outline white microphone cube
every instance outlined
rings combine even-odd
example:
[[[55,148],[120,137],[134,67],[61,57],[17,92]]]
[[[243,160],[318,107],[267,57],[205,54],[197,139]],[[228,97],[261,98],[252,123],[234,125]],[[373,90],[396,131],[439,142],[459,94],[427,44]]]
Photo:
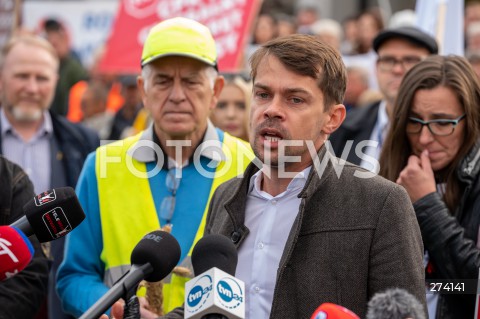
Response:
[[[219,269],[214,267],[190,280],[185,284],[185,290],[184,319],[200,319],[206,315],[211,314],[220,314],[230,319],[245,319],[245,288],[244,283],[240,280]]]

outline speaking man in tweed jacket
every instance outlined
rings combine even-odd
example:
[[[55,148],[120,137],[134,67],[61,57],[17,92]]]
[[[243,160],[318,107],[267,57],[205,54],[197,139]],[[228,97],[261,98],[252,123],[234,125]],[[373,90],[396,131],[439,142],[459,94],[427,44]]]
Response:
[[[367,302],[375,293],[393,287],[405,288],[425,304],[424,272],[422,263],[423,249],[420,232],[411,203],[403,188],[347,162],[343,162],[331,155],[325,144],[328,137],[345,119],[345,109],[342,103],[346,84],[345,69],[340,56],[335,50],[310,36],[296,35],[273,40],[259,49],[251,58],[252,76],[254,84],[251,118],[252,137],[250,141],[256,156],[264,165],[260,170],[258,161],[248,167],[243,177],[230,180],[218,188],[212,200],[205,233],[219,233],[230,237],[237,247],[240,256],[235,276],[246,283],[246,309],[248,318],[307,318],[323,302],[332,302],[348,308],[362,317],[366,315]]]

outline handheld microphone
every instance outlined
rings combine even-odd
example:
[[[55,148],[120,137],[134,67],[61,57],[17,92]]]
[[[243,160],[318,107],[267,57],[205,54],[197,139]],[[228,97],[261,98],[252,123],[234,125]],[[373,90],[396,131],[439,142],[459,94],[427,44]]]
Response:
[[[357,315],[348,309],[344,307],[331,303],[323,303],[318,307],[312,315],[310,319],[361,319]]]
[[[395,288],[391,289],[387,289],[386,291],[375,294],[368,303],[366,319],[380,319],[384,318],[399,319],[409,318],[422,319],[426,319],[424,308],[417,298],[405,290],[400,288]]]
[[[192,252],[192,264],[196,277],[187,282],[185,286],[185,296],[184,313],[185,319],[212,319],[214,318],[245,319],[245,292],[244,283],[233,276],[236,269],[238,258],[236,247],[233,244],[227,237],[220,235],[206,235],[198,241]]]
[[[19,229],[28,236],[35,234],[40,242],[48,242],[64,236],[77,226],[84,220],[85,216],[74,190],[70,187],[62,187],[46,191],[37,195],[24,205],[23,210],[25,215],[10,225]]]
[[[25,268],[31,262],[34,252],[34,248],[24,233],[14,227],[6,226],[0,226],[0,281],[10,278]]]
[[[105,312],[119,299],[127,294],[131,289],[135,287],[143,280],[154,282],[158,281],[166,277],[173,269],[179,261],[181,252],[179,242],[170,234],[163,231],[153,231],[144,236],[134,248],[131,255],[131,268],[118,282],[114,284],[106,294],[101,298],[86,312],[79,319],[97,319]]]

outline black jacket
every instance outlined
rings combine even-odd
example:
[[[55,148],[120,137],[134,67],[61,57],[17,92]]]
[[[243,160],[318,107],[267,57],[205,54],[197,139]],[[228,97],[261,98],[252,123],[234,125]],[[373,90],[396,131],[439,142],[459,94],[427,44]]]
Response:
[[[88,154],[94,151],[100,144],[98,136],[94,131],[84,127],[81,125],[69,122],[65,117],[57,115],[52,112],[50,112],[52,119],[53,130],[56,141],[58,142],[59,148],[62,154],[62,162],[65,169],[67,181],[67,186],[75,187],[76,184],[85,160]]]
[[[0,319],[21,318],[33,318],[38,311],[40,306],[46,295],[47,290],[48,272],[48,262],[41,249],[40,244],[35,236],[30,236],[30,240],[35,250],[33,258],[29,265],[22,271],[13,277],[1,282],[0,283]],[[0,225],[8,225],[23,216],[23,205],[34,196],[33,185],[24,171],[17,165],[0,156]]]
[[[461,200],[454,214],[450,212],[438,193],[430,193],[413,204],[421,230],[425,249],[428,251],[433,267],[432,273],[427,276],[434,279],[462,280],[469,279],[475,282],[479,277],[480,257],[480,250],[477,245],[480,222],[480,141],[463,161],[457,171],[464,190]],[[439,296],[436,319],[473,318],[475,306],[475,294],[444,294]]]
[[[344,122],[329,138],[335,156],[341,157],[350,162],[357,165],[361,164],[361,158],[355,154],[355,149],[359,142],[369,139],[377,121],[380,102],[375,103],[365,107],[349,111]],[[354,141],[346,158],[342,157],[342,153],[348,140]]]
[[[99,145],[99,138],[95,132],[78,124],[72,123],[65,118],[50,111],[52,122],[54,141],[52,149],[52,163],[51,188],[66,186],[75,187],[85,160],[88,154],[96,149]],[[61,309],[61,304],[55,292],[55,279],[56,272],[63,258],[63,253],[65,237],[51,242],[50,254],[53,258],[53,262],[51,266],[51,272],[49,284],[49,311],[50,317],[57,319],[66,318]],[[2,149],[2,142],[0,138],[0,153]]]

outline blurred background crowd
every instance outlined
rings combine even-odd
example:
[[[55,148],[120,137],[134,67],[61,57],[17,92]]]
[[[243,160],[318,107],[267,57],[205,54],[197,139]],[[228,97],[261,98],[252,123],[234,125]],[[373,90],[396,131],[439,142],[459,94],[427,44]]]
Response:
[[[213,124],[232,135],[248,141],[249,133],[249,114],[252,88],[248,60],[255,50],[270,40],[283,36],[297,33],[313,35],[328,43],[339,51],[347,68],[347,86],[343,103],[348,111],[345,129],[349,130],[350,118],[360,118],[358,110],[367,109],[375,123],[382,106],[386,122],[396,97],[397,87],[394,96],[388,96],[388,89],[382,81],[381,72],[395,74],[400,80],[407,71],[430,54],[453,54],[465,57],[475,72],[474,76],[480,77],[480,1],[444,1],[453,7],[438,5],[443,1],[367,0],[338,0],[308,1],[295,0],[235,1],[222,2],[232,4],[231,8],[225,5],[226,14],[239,3],[249,3],[248,13],[240,19],[233,19],[243,26],[232,42],[218,40],[223,46],[218,55],[228,51],[233,56],[228,63],[219,62],[219,72],[225,77],[225,85],[216,106],[209,115]],[[0,47],[13,35],[37,34],[45,38],[54,49],[59,59],[59,79],[50,108],[52,123],[45,123],[44,134],[59,134],[61,143],[51,146],[55,152],[45,158],[49,161],[67,161],[70,166],[54,181],[55,174],[51,172],[52,181],[43,183],[45,176],[35,176],[35,162],[26,162],[25,157],[15,146],[13,131],[22,129],[6,127],[2,114],[2,152],[7,158],[16,156],[32,180],[36,193],[58,185],[75,185],[85,157],[96,148],[98,142],[69,127],[70,123],[80,123],[96,132],[100,141],[121,139],[140,132],[149,126],[152,120],[143,105],[137,81],[140,70],[139,55],[128,61],[128,53],[134,52],[125,44],[132,39],[133,45],[141,47],[142,30],[148,30],[148,23],[143,24],[129,34],[130,25],[122,14],[136,12],[135,21],[142,21],[141,10],[135,11],[131,5],[147,9],[151,3],[155,4],[155,21],[189,2],[172,0],[146,1],[71,1],[12,0],[0,2]],[[407,35],[388,35],[393,39],[407,40],[411,45],[411,38],[420,37],[422,42],[413,44],[419,54],[418,61],[411,61],[411,56],[381,60],[379,50],[389,39],[378,40],[376,48],[374,39],[385,30],[410,27],[420,27],[437,40],[438,45],[433,48],[423,34]],[[44,249],[49,258],[55,257],[49,285],[54,285],[56,268],[62,259],[63,246],[60,242]],[[339,157],[346,141],[341,128],[338,134],[332,136],[332,142],[338,141],[338,148],[334,150]],[[442,136],[430,124],[415,118],[415,135],[426,125],[433,135]],[[228,30],[228,23],[218,20],[208,25],[215,36],[215,30]],[[447,120],[452,135],[457,124],[467,115],[467,119],[471,117],[466,110],[462,116]],[[389,125],[382,131],[373,125],[365,139],[376,135],[385,135]],[[31,140],[25,146],[25,151],[43,137],[30,134],[22,141]],[[399,172],[389,172],[380,173],[394,181]],[[45,318],[47,311],[45,305],[38,318]],[[398,124],[412,130],[412,122]],[[6,92],[15,88],[3,85],[0,90]],[[393,147],[393,137],[386,141],[388,147]],[[59,306],[53,300],[49,310]],[[398,161],[384,157],[381,162]],[[130,68],[123,67],[131,62],[134,66]],[[372,169],[349,158],[354,163]],[[419,89],[412,86],[404,91]],[[461,63],[462,70],[470,70]],[[453,212],[457,203],[449,207]],[[209,1],[198,1],[208,6]],[[380,154],[369,154],[378,159]],[[458,189],[455,199],[461,197]],[[405,102],[406,113],[410,104]],[[466,151],[460,154],[465,158]]]
[[[32,32],[43,35],[54,47],[60,59],[60,77],[51,111],[66,117],[73,122],[81,122],[98,132],[100,139],[113,140],[130,135],[144,128],[149,123],[149,117],[142,108],[139,94],[136,88],[136,77],[138,73],[99,67],[108,49],[109,41],[119,19],[118,7],[121,1],[12,1],[4,6],[5,12],[0,12],[4,17],[8,14],[11,25],[0,32],[0,41],[5,40],[9,32],[22,33]],[[344,103],[348,110],[361,107],[382,99],[375,74],[376,54],[372,48],[372,41],[378,33],[387,28],[418,25],[426,19],[433,18],[435,11],[429,18],[419,14],[420,5],[414,1],[371,1],[363,0],[315,1],[271,0],[260,2],[254,0],[251,21],[247,26],[244,45],[235,47],[238,62],[225,68],[220,63],[220,72],[228,76],[227,90],[217,108],[212,114],[212,119],[219,127],[240,137],[246,138],[245,123],[247,119],[249,82],[248,58],[260,45],[274,38],[294,33],[312,34],[331,44],[341,52],[348,70],[348,83]],[[461,24],[462,47],[451,53],[465,55],[480,76],[480,1],[467,1],[461,7],[465,12],[455,21],[450,20],[448,29]]]

